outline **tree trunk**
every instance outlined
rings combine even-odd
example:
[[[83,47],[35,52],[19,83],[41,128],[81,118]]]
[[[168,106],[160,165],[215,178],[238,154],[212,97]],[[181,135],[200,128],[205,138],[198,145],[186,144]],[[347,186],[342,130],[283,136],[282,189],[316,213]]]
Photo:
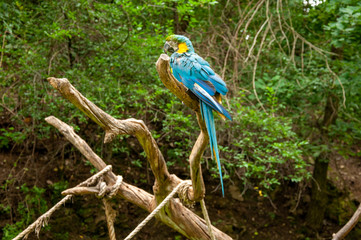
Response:
[[[311,197],[311,204],[310,204],[307,216],[307,224],[314,230],[319,230],[322,224],[327,203],[327,171],[329,163],[326,154],[320,154],[320,156],[316,158],[314,166],[312,186]]]
[[[313,179],[311,193],[311,201],[308,212],[307,217],[307,225],[313,230],[318,230],[321,228],[327,204],[327,172],[329,163],[329,159],[328,148],[322,152],[320,154],[315,160],[313,175]],[[328,95],[327,100],[324,111],[324,115],[323,120],[319,127],[320,129],[320,144],[328,145],[329,141],[328,136],[328,127],[336,121],[338,111],[339,101],[337,96],[330,92]]]

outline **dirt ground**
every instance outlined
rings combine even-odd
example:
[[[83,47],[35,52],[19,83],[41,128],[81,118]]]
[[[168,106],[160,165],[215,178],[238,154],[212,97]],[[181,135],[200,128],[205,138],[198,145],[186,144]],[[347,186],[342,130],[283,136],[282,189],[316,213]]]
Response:
[[[351,200],[356,200],[361,203],[361,159],[357,158],[345,159],[340,156],[336,156],[330,163],[330,167],[329,169],[328,176],[331,180],[337,187],[339,189],[344,191],[349,192]]]

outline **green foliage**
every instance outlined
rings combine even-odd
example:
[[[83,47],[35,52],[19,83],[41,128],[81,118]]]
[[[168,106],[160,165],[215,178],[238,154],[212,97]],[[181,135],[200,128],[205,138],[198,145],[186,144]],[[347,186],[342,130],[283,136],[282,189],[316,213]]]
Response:
[[[42,214],[47,211],[48,207],[47,208],[47,203],[43,196],[45,189],[39,188],[35,186],[31,188],[27,187],[25,184],[20,187],[21,192],[25,194],[25,198],[24,201],[19,203],[17,209],[17,214],[19,214],[19,220],[14,224],[7,224],[3,229],[3,240],[8,240],[12,239],[16,236],[22,231],[38,217]],[[45,227],[45,231],[48,227]]]
[[[188,166],[187,158],[199,132],[195,116],[172,94],[159,81],[154,62],[162,52],[165,37],[171,33],[183,33],[190,36],[197,52],[209,61],[214,69],[224,77],[230,89],[229,105],[234,121],[216,123],[222,161],[226,180],[239,176],[248,189],[255,188],[266,196],[278,185],[289,182],[299,182],[309,177],[307,158],[311,161],[326,152],[336,152],[346,157],[359,157],[361,152],[353,150],[361,140],[361,85],[360,72],[361,6],[358,0],[328,0],[315,7],[307,6],[300,0],[289,1],[279,10],[276,1],[263,1],[257,13],[255,3],[246,1],[172,0],[131,1],[127,0],[103,1],[72,0],[68,1],[7,1],[0,2],[0,47],[1,65],[0,78],[1,94],[0,110],[5,117],[0,124],[0,149],[9,150],[15,146],[27,148],[37,147],[46,153],[52,149],[49,144],[60,138],[60,134],[43,121],[46,116],[53,115],[72,125],[101,156],[105,153],[102,143],[101,130],[70,103],[62,99],[59,95],[46,81],[47,76],[65,77],[89,99],[113,116],[120,119],[131,118],[142,119],[150,129],[166,159],[168,166]],[[41,189],[23,186],[22,193],[27,196],[17,209],[16,224],[5,226],[4,231],[8,240],[44,210],[35,201],[35,196],[40,198],[41,206],[46,206]],[[133,168],[145,168],[144,154],[130,144],[131,140],[126,137],[120,137],[111,146],[114,157],[125,158]],[[326,99],[331,94],[340,101],[337,120],[327,128],[327,143],[320,139]],[[53,202],[67,186],[67,181],[59,181],[53,185]],[[0,189],[5,190],[15,181],[11,174]],[[218,179],[217,164],[209,160],[213,176]],[[269,13],[272,17],[268,19],[270,28],[264,37],[268,24],[259,32]],[[335,54],[322,54],[309,43]],[[147,176],[143,175],[134,182],[144,182]],[[8,212],[10,207],[1,205],[2,212]],[[33,212],[27,210],[27,205],[32,206]],[[342,96],[347,97],[344,108]],[[207,148],[205,157],[211,159]],[[264,42],[263,48],[259,47],[262,38]],[[257,91],[258,99],[253,92]]]
[[[332,148],[326,147],[314,147],[310,154],[316,156],[321,151],[337,149],[338,153],[346,157],[354,156],[355,154],[351,147],[360,141],[360,132],[361,122],[358,120],[361,119],[359,108],[361,100],[361,88],[359,72],[360,70],[360,48],[359,50],[361,27],[361,6],[359,1],[349,0],[345,1],[335,0],[329,0],[310,10],[309,14],[304,18],[308,21],[307,23],[312,31],[323,32],[321,35],[312,34],[312,37],[322,43],[322,40],[318,37],[331,39],[330,44],[324,46],[336,54],[329,59],[329,63],[338,76],[338,80],[331,75],[327,84],[317,84],[321,77],[326,75],[324,70],[320,67],[319,60],[315,59],[312,61],[311,68],[307,67],[307,71],[313,74],[307,74],[309,86],[318,89],[314,96],[307,94],[306,99],[312,103],[311,105],[301,104],[304,110],[306,105],[309,111],[316,109],[312,106],[320,102],[323,102],[326,95],[331,93],[337,96],[344,105],[340,107],[340,111],[337,119],[335,123],[329,127],[329,134],[332,139],[339,140],[332,144]],[[315,130],[304,124],[303,128],[304,136]],[[307,123],[304,118],[304,123]]]
[[[241,98],[236,98],[232,104],[237,109],[234,115],[234,120],[226,128],[230,128],[232,139],[229,147],[222,148],[221,152],[225,152],[227,156],[223,160],[226,167],[232,169],[232,173],[240,169],[242,173],[242,180],[252,185],[256,186],[266,194],[276,186],[285,181],[299,182],[310,176],[307,170],[308,163],[304,162],[302,149],[308,144],[307,141],[302,141],[292,130],[292,123],[291,119],[280,116],[271,116],[264,112],[259,111],[252,106],[246,106]],[[277,108],[277,100],[273,95],[270,87],[268,97],[270,101],[273,111]]]
[[[46,116],[54,115],[67,122],[88,124],[88,120],[69,103],[56,96],[54,91],[45,80],[48,76],[66,77],[82,92],[91,100],[116,118],[133,117],[144,117],[148,114],[157,121],[157,115],[153,110],[155,106],[160,109],[167,108],[165,99],[174,97],[160,84],[154,65],[163,44],[164,37],[173,31],[173,6],[177,9],[180,18],[186,18],[193,27],[197,17],[195,13],[199,9],[206,9],[208,5],[217,3],[213,1],[196,1],[166,2],[154,0],[150,2],[134,1],[117,1],[113,4],[102,2],[74,1],[47,1],[36,4],[18,1],[1,3],[3,9],[8,10],[0,12],[0,20],[3,24],[0,28],[0,32],[5,33],[4,63],[5,71],[0,72],[3,85],[10,88],[4,95],[5,102],[8,109],[15,109],[19,103],[13,96],[17,95],[21,105],[20,110],[15,112],[13,123],[20,127],[16,129],[27,138],[34,134],[39,139],[48,138],[52,130],[43,120]],[[22,120],[30,116],[32,120],[31,126],[25,128]],[[33,11],[39,13],[36,18],[31,17]],[[2,140],[2,146],[6,146],[8,140]]]
[[[10,88],[4,96],[6,106],[10,109],[16,109],[20,102],[21,107],[11,119],[15,129],[2,128],[1,146],[6,147],[13,142],[27,141],[33,135],[40,139],[48,139],[54,130],[43,121],[45,116],[54,115],[71,124],[83,134],[82,127],[92,124],[86,117],[67,102],[58,97],[56,92],[46,83],[45,79],[50,76],[65,76],[87,97],[114,117],[121,118],[133,117],[145,120],[168,159],[167,164],[188,165],[186,159],[195,140],[198,127],[193,115],[160,83],[153,64],[159,55],[166,35],[182,28],[197,33],[197,28],[204,32],[212,23],[209,14],[218,14],[224,3],[206,0],[202,1],[163,1],[153,0],[148,2],[140,1],[91,2],[85,1],[46,1],[38,4],[24,3],[19,1],[2,3],[2,7],[8,11],[0,13],[0,19],[4,24],[0,30],[5,33],[4,64],[6,71],[1,72],[3,78],[2,85]],[[292,124],[307,125],[310,116],[305,110],[317,107],[323,100],[326,91],[333,82],[324,80],[327,70],[319,65],[322,60],[315,57],[306,64],[303,72],[289,63],[285,69],[279,59],[286,57],[277,49],[270,49],[265,52],[271,57],[256,71],[261,77],[255,82],[259,97],[268,113],[261,112],[255,108],[240,103],[240,98],[234,98],[231,105],[234,110],[235,120],[232,124],[227,123],[225,132],[220,127],[218,131],[221,136],[232,136],[232,143],[222,150],[235,157],[234,168],[250,169],[244,177],[250,181],[259,173],[268,168],[263,187],[279,184],[281,179],[293,179],[299,181],[297,171],[286,172],[282,170],[288,161],[294,162],[297,169],[304,169],[304,163],[300,161],[301,149],[306,141],[299,140],[292,132]],[[114,153],[132,158],[132,152],[123,140],[113,144]],[[99,146],[100,137],[90,137],[89,144]],[[234,14],[234,19],[229,18],[228,26],[235,27],[238,15]],[[134,166],[142,167],[142,160],[137,158],[130,160]],[[300,7],[300,2],[292,1],[290,5],[292,11]],[[338,3],[337,11],[348,14],[346,10],[339,10],[349,7]],[[322,24],[328,25],[328,21],[337,19],[325,16]],[[231,12],[235,9],[232,1],[227,7]],[[248,101],[257,102],[253,95],[248,95]],[[246,75],[245,82],[237,82],[249,88]],[[28,126],[24,125],[25,118],[32,119]],[[193,43],[198,44],[197,34],[194,34]],[[249,28],[250,34],[255,33],[258,29]],[[289,112],[288,116],[282,117],[284,109]],[[317,17],[313,14],[316,10],[310,10],[309,16]],[[37,17],[30,17],[32,12],[38,12]],[[238,132],[230,131],[229,127],[236,128]],[[325,13],[337,10],[329,8]],[[305,17],[301,15],[297,15],[298,20]],[[300,56],[296,56],[295,60],[300,62]],[[352,16],[358,12],[353,8]],[[261,23],[260,19],[255,19],[255,23]],[[310,131],[302,128],[301,133]],[[304,58],[310,56],[306,51]]]
[[[165,114],[165,118],[162,123],[163,127],[162,131],[163,133],[158,139],[158,141],[165,141],[170,143],[170,147],[167,147],[166,154],[169,159],[172,159],[172,163],[167,162],[168,165],[172,165],[174,164],[186,166],[188,165],[187,159],[198,133],[198,124],[195,119],[195,116],[184,112],[184,106],[180,105],[178,101],[170,100],[166,105]]]
[[[68,181],[61,181],[54,183],[52,186],[52,201],[54,205],[55,203],[56,205],[57,201],[61,200],[62,196],[61,192],[67,189],[68,187]]]
[[[340,47],[346,44],[355,44],[360,43],[361,35],[361,5],[359,1],[352,1],[330,1],[327,8],[328,12],[333,14],[337,16],[335,20],[328,23],[324,28],[329,32],[332,37],[332,44],[336,47]]]
[[[310,28],[318,32],[324,32],[320,35],[313,34],[313,37],[322,38],[326,36],[331,39],[331,46],[338,48],[344,48],[344,55],[352,56],[354,54],[358,52],[356,47],[360,44],[361,30],[361,6],[359,1],[355,0],[328,0],[311,10],[306,18],[310,24]]]
[[[10,143],[14,144],[14,143],[18,144],[22,142],[26,138],[26,134],[22,133],[23,132],[14,131],[14,127],[10,127],[9,129],[1,128],[0,131],[1,132],[0,139],[0,149],[3,148],[8,148]]]

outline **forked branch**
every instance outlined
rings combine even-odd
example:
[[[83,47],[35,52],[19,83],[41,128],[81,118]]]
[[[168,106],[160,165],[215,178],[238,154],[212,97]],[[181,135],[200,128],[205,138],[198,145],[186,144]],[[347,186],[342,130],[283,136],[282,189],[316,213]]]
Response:
[[[110,141],[117,134],[129,134],[137,137],[147,155],[148,160],[156,179],[153,189],[156,196],[154,196],[136,187],[123,182],[118,195],[129,201],[150,212],[154,210],[159,203],[173,188],[179,184],[181,180],[176,175],[170,175],[167,168],[163,157],[155,141],[151,135],[148,129],[143,122],[135,119],[119,120],[115,119],[103,111],[87,99],[71,85],[67,79],[49,78],[50,83],[67,99],[75,105],[104,129],[106,130],[106,137],[105,141]],[[190,239],[211,239],[206,222],[187,208],[177,199],[173,199],[157,214],[157,218],[183,235]],[[100,170],[106,166],[106,165],[91,149],[80,137],[76,135],[72,128],[54,117],[50,117],[46,120],[61,131],[60,132],[81,151],[94,166]],[[197,142],[193,150],[190,158],[192,162],[199,165],[198,173],[201,178],[199,161],[208,140],[204,135],[198,144]],[[217,239],[231,239],[230,237],[213,226],[212,231]],[[109,185],[114,184],[116,176],[112,173],[108,173],[107,179]],[[194,196],[192,190],[193,189],[189,189],[188,195]],[[198,178],[197,183],[203,183],[202,179]],[[191,105],[193,100],[188,99]],[[198,105],[195,101],[194,106]]]
[[[53,116],[50,116],[45,119],[47,122],[56,128],[64,135],[66,139],[74,145],[92,164],[99,172],[106,167],[105,162],[95,153],[93,151],[87,143],[74,132],[73,128],[68,125],[57,118]],[[124,180],[118,192],[119,196],[132,203],[148,211],[152,211],[154,207],[153,200],[153,196],[145,191],[141,189],[126,183],[125,184]],[[109,185],[113,185],[116,180],[116,175],[110,171],[104,176]]]
[[[167,169],[163,156],[149,130],[142,121],[134,119],[118,120],[106,113],[86,98],[76,89],[70,83],[66,78],[48,78],[49,83],[60,92],[62,96],[71,102],[106,131],[105,142],[110,142],[117,135],[132,135],[137,137],[145,152],[156,180],[157,185],[165,184],[170,175]]]

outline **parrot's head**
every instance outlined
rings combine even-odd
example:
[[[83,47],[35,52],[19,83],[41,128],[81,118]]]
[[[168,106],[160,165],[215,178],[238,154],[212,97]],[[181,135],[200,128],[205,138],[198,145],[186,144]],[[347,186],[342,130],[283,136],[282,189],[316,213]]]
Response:
[[[187,37],[180,35],[171,35],[166,38],[166,42],[164,46],[164,51],[165,53],[169,52],[172,53],[176,52],[179,53],[190,52],[194,52],[194,50],[193,46],[191,42]]]

